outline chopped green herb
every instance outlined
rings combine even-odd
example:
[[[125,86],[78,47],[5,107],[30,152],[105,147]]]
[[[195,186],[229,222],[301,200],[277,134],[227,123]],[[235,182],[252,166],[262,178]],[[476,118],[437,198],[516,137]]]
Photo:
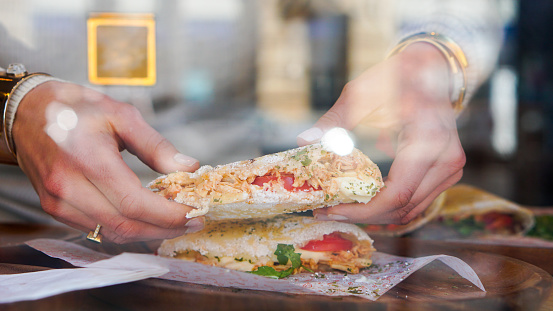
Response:
[[[268,277],[278,279],[286,277],[293,273],[294,270],[300,267],[302,267],[308,271],[314,272],[309,269],[301,265],[301,254],[295,253],[295,249],[293,245],[283,244],[278,244],[276,250],[273,254],[277,255],[277,259],[280,265],[287,265],[289,260],[293,266],[285,270],[281,271],[277,271],[273,268],[268,266],[263,266],[259,267],[254,271],[249,272],[254,274]]]
[[[293,267],[298,267],[301,265],[301,261],[300,256],[302,255],[298,253],[294,253],[295,249],[293,245],[282,244],[278,244],[276,250],[274,254],[277,255],[277,259],[280,265],[285,265],[289,262],[287,261],[290,260]]]
[[[277,279],[283,278],[290,275],[293,271],[292,267],[288,269],[283,271],[277,271],[273,268],[268,266],[262,266],[257,268],[257,270],[250,272],[250,273],[267,277]]]
[[[445,224],[453,228],[460,234],[465,237],[471,236],[474,232],[480,232],[485,230],[485,223],[475,221],[473,216],[457,221],[450,219],[446,219]]]
[[[534,227],[526,234],[529,236],[536,237],[548,240],[553,240],[553,215],[539,215],[535,217],[536,221]]]

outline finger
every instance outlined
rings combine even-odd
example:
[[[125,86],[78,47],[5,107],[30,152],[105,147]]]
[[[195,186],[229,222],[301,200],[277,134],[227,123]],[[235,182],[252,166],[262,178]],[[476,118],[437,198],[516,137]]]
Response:
[[[193,226],[176,229],[161,229],[154,226],[136,221],[130,221],[125,223],[125,229],[121,230],[121,226],[114,229],[106,225],[103,225],[101,221],[96,221],[88,217],[84,214],[73,208],[68,208],[63,218],[52,216],[57,220],[85,233],[94,232],[98,224],[102,225],[100,229],[100,233],[104,239],[120,244],[133,242],[163,239],[167,239],[198,231],[203,227],[203,218],[193,219],[199,226]],[[76,219],[72,221],[66,219]]]
[[[405,223],[408,222],[424,209],[433,200],[428,197],[437,197],[440,193],[456,183],[460,180],[463,174],[463,168],[466,162],[466,158],[460,142],[458,136],[454,135],[436,161],[428,170],[408,203],[404,208],[394,211],[397,216],[390,218],[393,222]]]
[[[450,142],[451,147],[447,148],[440,158],[434,163],[422,177],[422,181],[415,187],[406,187],[402,183],[404,180],[398,183],[392,178],[388,178],[386,182],[386,188],[380,193],[367,205],[355,204],[345,204],[336,206],[328,209],[316,216],[320,219],[337,220],[344,220],[349,219],[353,221],[371,223],[398,223],[403,224],[408,222],[421,212],[442,192],[459,181],[462,176],[462,171],[465,161],[465,157],[459,142],[458,140]],[[392,198],[402,198],[401,191],[390,195],[390,191],[400,191],[407,188],[407,193],[402,195],[405,199],[396,200],[395,204],[388,202],[386,196]],[[403,175],[397,172],[398,166],[396,165],[390,172],[390,176]],[[412,167],[418,167],[417,165],[407,164]],[[393,164],[401,163],[396,160]],[[392,209],[386,208],[392,205]]]
[[[84,150],[86,157],[91,158],[93,162],[84,161],[81,170],[86,177],[98,190],[100,194],[104,195],[110,205],[117,209],[120,214],[127,218],[139,220],[164,228],[174,228],[183,227],[188,220],[185,215],[194,208],[185,205],[170,201],[142,186],[140,180],[122,159],[115,147],[92,148],[91,146],[79,146]],[[96,139],[98,144],[102,146],[108,145],[109,137],[101,137]],[[102,139],[107,141],[103,143]]]
[[[401,219],[400,223],[404,224],[408,223],[429,207],[436,198],[443,192],[449,188],[454,185],[461,179],[464,172],[460,171],[453,175],[437,187],[431,193],[406,215]]]
[[[86,233],[95,229],[98,224],[102,225],[102,235],[106,238],[117,243],[123,243],[147,240],[172,238],[187,233],[199,231],[203,228],[204,222],[203,217],[195,218],[187,222],[185,226],[177,228],[161,228],[145,222],[126,218],[119,214],[116,209],[104,203],[108,201],[93,197],[94,199],[83,202],[78,200],[76,203],[82,210],[77,209],[70,203],[71,199],[63,201],[58,199],[51,198],[46,205],[55,205],[55,208],[49,208],[53,217],[59,221],[67,224]],[[85,187],[81,186],[83,193],[90,196],[93,191],[93,187]]]
[[[112,118],[112,122],[116,133],[121,140],[125,148],[154,170],[163,173],[168,173],[176,171],[195,171],[199,166],[199,161],[186,155],[179,153],[175,147],[159,133],[144,121],[137,109],[131,106],[125,105],[121,112],[116,115],[121,117]]]
[[[383,221],[382,217],[392,212],[396,213],[397,222],[416,206],[412,200],[424,178],[436,163],[448,144],[443,138],[433,139],[427,142],[428,133],[417,134],[414,130],[404,136],[397,153],[397,155],[390,169],[386,182],[386,187],[372,199],[368,205],[353,204],[341,205],[327,209],[326,215],[339,215],[357,222],[379,222]],[[437,178],[438,183],[444,180],[446,176]],[[441,173],[438,169],[436,175]]]

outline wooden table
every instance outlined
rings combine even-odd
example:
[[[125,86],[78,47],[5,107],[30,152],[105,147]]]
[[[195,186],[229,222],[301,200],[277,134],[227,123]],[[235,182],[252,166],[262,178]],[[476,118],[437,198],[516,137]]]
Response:
[[[39,300],[0,305],[0,310],[170,310],[178,309],[195,310],[394,310],[553,310],[552,288],[553,280],[553,248],[544,248],[473,244],[465,242],[430,241],[407,238],[375,237],[375,246],[380,252],[412,257],[427,255],[444,254],[456,256],[481,269],[493,269],[498,274],[481,277],[488,289],[488,293],[467,292],[454,299],[444,296],[444,291],[439,289],[435,280],[452,273],[439,263],[433,264],[414,274],[374,302],[354,297],[342,297],[338,298],[310,295],[291,295],[268,292],[212,287],[158,279],[153,279],[89,290],[81,290]],[[155,249],[156,243],[137,243],[125,245],[117,245],[106,243],[99,245],[84,240],[81,234],[52,227],[23,225],[0,225],[0,273],[12,273],[71,267],[68,263],[47,256],[20,243],[25,240],[41,237],[67,239],[110,254],[115,254],[125,251],[147,253]],[[462,287],[466,280],[449,276],[452,282],[447,284],[452,287]]]

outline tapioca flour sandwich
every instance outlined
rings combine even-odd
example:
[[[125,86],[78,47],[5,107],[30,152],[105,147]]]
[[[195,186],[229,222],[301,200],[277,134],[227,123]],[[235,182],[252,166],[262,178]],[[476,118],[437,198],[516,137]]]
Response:
[[[267,218],[209,221],[204,229],[198,232],[186,234],[180,237],[164,241],[158,249],[158,255],[191,261],[278,278],[303,271],[328,271],[334,269],[351,273],[358,273],[360,269],[370,266],[372,262],[371,256],[374,251],[372,239],[360,228],[353,224],[330,221],[319,221],[311,217],[292,215],[281,215],[275,217]]]
[[[306,146],[256,158],[213,167],[208,165],[200,167],[196,172],[176,172],[157,178],[148,185],[149,188],[168,199],[194,207],[187,217],[191,218],[203,215],[212,220],[269,217],[281,214],[303,211],[345,203],[368,203],[384,185],[380,171],[376,164],[356,148],[350,154],[342,156],[326,149],[320,143]]]
[[[496,195],[466,184],[459,184],[452,187],[446,191],[446,198],[442,208],[430,223],[435,227],[439,225],[447,228],[456,234],[450,234],[450,236],[478,238],[488,236],[521,236],[525,234],[534,226],[535,222],[534,215],[530,210]]]

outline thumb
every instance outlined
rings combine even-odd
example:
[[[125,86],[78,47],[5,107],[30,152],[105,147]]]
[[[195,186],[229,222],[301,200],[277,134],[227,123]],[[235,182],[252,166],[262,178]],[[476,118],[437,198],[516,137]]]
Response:
[[[165,138],[148,124],[140,117],[136,118],[125,118],[119,121],[115,126],[115,130],[125,148],[154,170],[161,173],[168,173],[176,171],[195,171],[199,166],[199,161],[181,153]]]
[[[195,171],[199,166],[199,161],[196,159],[181,153],[167,140],[163,136],[152,129],[153,132],[149,132],[151,139],[144,141],[140,139],[128,141],[126,142],[127,148],[143,162],[155,171],[162,173],[168,173],[176,171]],[[137,136],[133,136],[133,138],[138,138]]]

